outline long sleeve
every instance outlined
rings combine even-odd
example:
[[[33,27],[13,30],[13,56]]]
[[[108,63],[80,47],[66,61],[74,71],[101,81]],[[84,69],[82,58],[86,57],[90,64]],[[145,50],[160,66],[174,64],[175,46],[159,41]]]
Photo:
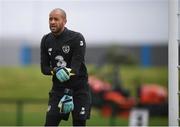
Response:
[[[42,38],[41,42],[40,51],[40,58],[41,62],[40,60],[41,68],[41,72],[45,75],[52,75],[51,72],[52,69],[50,65],[50,59],[48,53],[48,51],[45,45],[45,39],[47,35],[46,35]]]
[[[79,37],[75,39],[75,44],[72,58],[71,65],[71,69],[76,73],[74,74],[79,75],[79,70],[81,66],[84,62],[84,61],[86,46],[85,40],[83,36],[81,34]]]

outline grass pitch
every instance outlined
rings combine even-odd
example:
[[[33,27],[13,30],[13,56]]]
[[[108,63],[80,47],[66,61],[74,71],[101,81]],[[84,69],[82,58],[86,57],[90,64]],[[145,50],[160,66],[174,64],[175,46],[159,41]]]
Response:
[[[43,99],[48,100],[48,93],[51,87],[51,77],[42,75],[38,66],[27,66],[25,67],[0,67],[0,98],[6,98],[15,100],[20,99],[24,100],[33,99]],[[119,73],[120,71],[120,76],[123,86],[131,91],[132,96],[137,95],[135,90],[138,85],[134,81],[138,78],[141,83],[157,83],[166,87],[167,87],[168,77],[167,67],[152,67],[148,68],[132,67],[127,67],[125,66],[120,68]],[[44,103],[34,104],[29,103],[25,103],[22,108],[23,114],[22,113],[23,118],[22,119],[21,124],[27,126],[44,126],[45,115],[47,108],[47,104],[45,101]],[[0,126],[13,126],[17,125],[17,107],[16,103],[7,103],[9,104],[0,103]],[[99,110],[93,108],[91,115],[91,119],[87,121],[87,126],[109,126],[112,122],[110,118],[106,118],[102,116]],[[92,66],[87,68],[90,74],[94,74],[103,79],[111,82],[111,77],[109,76],[112,72],[111,68],[107,66],[94,70]],[[151,117],[149,121],[150,126],[168,126],[168,116],[164,117]],[[128,119],[117,117],[113,119],[113,125],[120,126],[128,126]],[[72,125],[71,118],[67,122],[63,121],[61,125],[67,126]]]

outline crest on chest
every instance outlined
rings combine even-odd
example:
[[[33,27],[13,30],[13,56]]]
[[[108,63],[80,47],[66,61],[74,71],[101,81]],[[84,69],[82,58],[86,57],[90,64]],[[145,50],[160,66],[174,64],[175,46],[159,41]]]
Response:
[[[68,45],[64,45],[63,47],[62,45],[62,50],[65,54],[69,53],[70,49],[70,46]]]

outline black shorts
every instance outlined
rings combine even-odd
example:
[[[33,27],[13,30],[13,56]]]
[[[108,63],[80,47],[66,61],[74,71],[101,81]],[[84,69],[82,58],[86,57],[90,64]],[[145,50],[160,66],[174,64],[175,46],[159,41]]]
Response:
[[[81,120],[85,120],[90,118],[91,102],[91,98],[89,88],[89,86],[85,87],[82,87],[77,89],[73,89],[73,96],[74,110],[72,112],[72,117],[75,121],[77,119]],[[60,113],[59,109],[58,104],[60,100],[64,94],[64,90],[63,88],[60,92],[59,90],[57,91],[51,90],[49,93],[49,97],[48,108],[47,115],[55,115],[59,117],[59,118],[64,120],[68,120],[69,116],[70,113],[66,114]],[[88,85],[83,83],[85,82],[82,81],[77,82],[85,85]]]

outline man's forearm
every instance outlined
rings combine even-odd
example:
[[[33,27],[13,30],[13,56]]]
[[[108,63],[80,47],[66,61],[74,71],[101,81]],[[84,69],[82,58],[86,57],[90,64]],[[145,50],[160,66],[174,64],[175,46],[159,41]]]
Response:
[[[42,66],[41,64],[41,72],[45,75],[52,75],[53,73],[53,69],[52,68],[47,66]]]

